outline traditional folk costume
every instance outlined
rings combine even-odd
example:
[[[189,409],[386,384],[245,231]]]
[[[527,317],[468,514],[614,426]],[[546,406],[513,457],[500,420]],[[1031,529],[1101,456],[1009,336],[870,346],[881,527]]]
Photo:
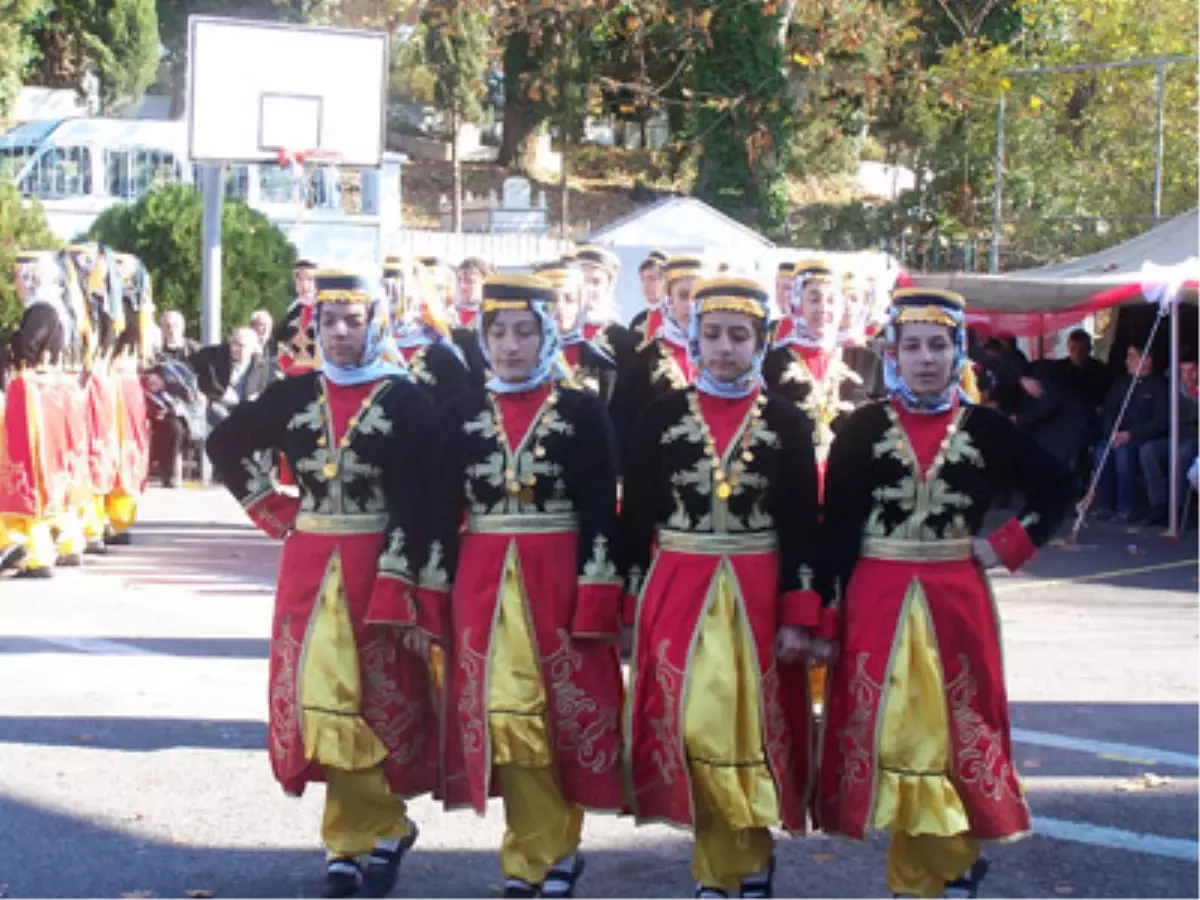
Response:
[[[804,287],[811,284],[827,285],[835,301],[840,295],[840,287],[832,270],[824,260],[816,259],[797,264],[794,291],[798,308],[792,318],[793,330],[789,336],[776,340],[775,346],[765,359],[763,374],[767,389],[792,401],[808,417],[814,439],[819,469],[823,469],[836,431],[844,417],[863,401],[860,379],[844,362],[837,344],[840,311],[835,311],[832,323],[823,334],[815,334],[804,322]]]
[[[272,339],[277,349],[277,360],[281,373],[285,378],[306,374],[314,370],[318,363],[315,334],[314,311],[314,296],[303,293],[298,289],[297,297],[275,327]],[[294,266],[294,273],[298,283],[301,272],[312,273],[318,270],[316,263],[307,259],[299,259]]]
[[[649,407],[634,437],[625,483],[621,530],[629,568],[625,620],[636,628],[626,721],[631,769],[631,804],[639,821],[665,821],[695,830],[692,870],[701,896],[771,896],[773,863],[772,826],[803,832],[812,779],[810,708],[803,662],[785,664],[775,658],[776,632],[782,625],[816,629],[821,605],[813,584],[817,534],[817,480],[809,425],[790,402],[761,391],[759,372],[769,338],[770,297],[756,282],[736,277],[697,282],[691,341],[693,365],[699,366],[699,322],[708,311],[744,312],[758,325],[761,344],[750,371],[736,383],[721,382],[702,370],[694,387],[671,393]]]
[[[666,301],[665,296],[654,299],[646,299],[646,308],[638,312],[631,321],[629,328],[639,345],[656,336],[662,328],[663,306]],[[652,250],[639,267],[639,276],[651,269],[656,270],[661,280],[665,279],[665,265],[668,258],[667,254],[660,250]]]
[[[51,254],[39,252],[19,256],[15,276],[22,281],[26,305],[19,326],[10,339],[8,354],[15,374],[7,385],[0,448],[0,520],[4,521],[5,565],[16,566],[23,577],[50,577],[59,561],[79,563],[84,541],[76,513],[89,499],[85,397],[75,377],[67,375],[65,367],[71,337],[70,316],[63,299],[63,282]]]
[[[469,386],[473,389],[482,389],[488,376],[477,336],[479,322],[478,307],[468,302],[459,302],[455,280],[455,270],[449,264],[434,256],[426,256],[417,260],[417,287],[419,300],[436,308],[447,310],[450,337],[467,364]]]
[[[537,276],[553,287],[553,304],[561,350],[556,368],[556,376],[564,386],[577,390],[586,390],[600,397],[606,406],[611,402],[618,375],[618,367],[615,359],[584,336],[584,327],[582,303],[582,271],[577,262],[560,261],[539,265],[535,270]],[[557,306],[573,300],[579,312],[574,324],[565,331]]]
[[[780,262],[777,268],[775,287],[775,300],[778,319],[773,346],[786,346],[791,343],[795,332],[795,323],[793,315],[793,292],[798,266],[796,261],[785,260]]]
[[[439,535],[453,586],[449,598],[423,589],[419,606],[424,627],[448,650],[443,796],[449,808],[468,805],[483,815],[489,795],[504,798],[507,828],[500,853],[508,897],[569,897],[584,865],[578,849],[584,809],[618,812],[623,804],[620,721],[622,684],[616,645],[622,583],[615,565],[616,465],[612,434],[602,403],[592,394],[563,387],[554,377],[559,351],[549,285],[536,277],[500,276],[485,280],[481,334],[502,310],[530,310],[542,326],[541,346],[535,369],[521,384],[491,378],[486,391],[462,397],[448,408],[442,452],[444,489],[432,508],[444,516]]]
[[[843,289],[845,304],[839,329],[838,342],[844,363],[859,379],[862,397],[873,400],[883,398],[887,393],[883,372],[881,342],[875,340],[878,329],[871,319],[874,306],[873,287],[874,279],[862,280],[851,271],[844,274]]]
[[[438,723],[428,665],[404,646],[405,625],[428,551],[426,520],[436,430],[432,400],[382,356],[389,330],[386,305],[375,286],[347,273],[318,271],[314,303],[364,303],[369,310],[368,335],[360,365],[347,369],[321,357],[319,371],[271,383],[257,400],[239,404],[208,440],[208,451],[220,479],[266,533],[284,539],[271,642],[268,751],[275,776],[288,794],[300,795],[311,780],[327,782],[322,836],[329,852],[325,896],[369,895],[382,896],[394,886],[400,860],[417,836],[402,799],[435,789],[438,771]],[[298,490],[283,490],[271,477],[271,453],[282,452],[289,460]],[[369,854],[361,874],[356,858]]]
[[[636,346],[635,334],[619,323],[620,313],[615,300],[614,290],[620,267],[620,260],[610,249],[597,245],[587,245],[578,249],[573,258],[583,269],[585,276],[598,270],[607,277],[607,288],[598,292],[585,290],[584,317],[582,332],[584,338],[617,363],[618,369],[623,370]]]
[[[825,484],[825,584],[842,598],[827,634],[840,640],[841,651],[829,685],[819,807],[823,828],[860,840],[871,828],[892,830],[888,881],[896,894],[936,898],[949,884],[973,897],[987,864],[979,858],[979,841],[1015,839],[1030,831],[1029,816],[1012,756],[999,624],[986,576],[973,557],[972,538],[980,531],[992,497],[1003,488],[1017,488],[1027,499],[1027,506],[988,538],[1006,568],[1017,570],[1056,531],[1069,501],[1070,478],[1051,456],[997,412],[971,404],[959,387],[958,372],[965,372],[966,342],[962,298],[948,292],[905,290],[895,292],[888,338],[909,323],[945,324],[957,346],[956,374],[949,388],[935,397],[915,397],[897,369],[893,350],[884,362],[892,399],[860,409],[847,420],[834,443]]]
[[[686,279],[694,280],[704,273],[704,260],[691,256],[670,257],[665,267],[668,294],[661,328],[657,336],[646,339],[637,349],[621,374],[613,404],[613,414],[624,462],[628,462],[627,449],[643,412],[658,399],[673,391],[681,390],[692,384],[696,375],[690,349],[689,323],[678,321],[670,309],[670,292],[677,283]]]
[[[423,292],[416,297],[406,281],[402,261],[397,257],[389,257],[384,264],[384,284],[392,312],[393,338],[397,352],[413,379],[428,391],[436,406],[440,407],[469,389],[470,373],[464,353],[453,340],[441,297],[431,292]]]

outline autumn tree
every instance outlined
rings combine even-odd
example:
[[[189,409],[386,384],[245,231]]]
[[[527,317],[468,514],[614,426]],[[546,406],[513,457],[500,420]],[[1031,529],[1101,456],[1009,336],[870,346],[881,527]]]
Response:
[[[434,103],[445,117],[450,142],[453,174],[452,201],[453,231],[462,231],[462,177],[458,135],[461,124],[479,121],[483,114],[482,101],[485,91],[483,79],[487,63],[488,43],[488,20],[486,7],[475,0],[432,0],[422,13],[422,26],[424,30],[424,60],[434,77],[433,92]]]
[[[787,208],[787,167],[793,144],[796,123],[785,70],[785,44],[781,37],[782,15],[775,2],[715,3],[706,1],[695,4],[698,16],[707,26],[708,44],[696,57],[691,87],[696,105],[690,138],[699,154],[697,179],[694,188],[695,195],[740,221],[775,234],[785,224]]]
[[[0,0],[0,123],[4,122],[14,107],[22,84],[22,77],[34,54],[34,47],[25,28],[27,21],[38,12],[43,0]]]

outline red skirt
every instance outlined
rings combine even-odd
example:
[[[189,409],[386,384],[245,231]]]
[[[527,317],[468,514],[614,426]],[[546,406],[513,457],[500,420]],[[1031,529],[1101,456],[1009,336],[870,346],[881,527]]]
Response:
[[[88,460],[92,491],[94,495],[103,497],[111,493],[116,483],[118,467],[122,449],[118,424],[118,410],[120,405],[118,397],[119,383],[116,379],[94,375],[88,378],[87,397]]]
[[[730,565],[757,659],[755,670],[761,702],[762,745],[774,784],[780,819],[787,830],[800,833],[806,829],[807,796],[811,793],[813,745],[806,667],[776,661],[774,643],[779,623],[778,554],[772,551],[731,553],[723,555],[658,549],[637,607],[633,678],[628,717],[633,810],[639,820],[663,820],[687,827],[695,827],[694,797],[684,737],[685,691],[696,638],[719,568],[724,560]]]
[[[945,777],[958,797],[970,837],[995,841],[1029,832],[1030,820],[1012,757],[999,622],[985,578],[972,559],[920,563],[863,558],[856,567],[844,599],[840,658],[828,681],[819,811],[822,828],[860,840],[874,825],[881,770],[882,713],[891,690],[905,690],[891,678],[902,620],[915,593],[922,595],[936,659],[931,665],[940,672],[944,713],[937,701],[929,702],[915,722],[934,716],[945,723],[945,772],[927,774]],[[920,740],[913,727],[906,740]]]
[[[573,531],[516,534],[470,533],[464,536],[450,601],[451,643],[447,667],[443,799],[448,807],[469,806],[483,814],[488,797],[497,795],[488,720],[489,679],[492,638],[510,546],[514,546],[529,610],[529,628],[547,699],[546,728],[558,780],[567,803],[598,810],[619,811],[623,805],[620,720],[623,692],[618,649],[612,642],[571,638],[578,581],[578,533]]]
[[[123,372],[115,375],[119,402],[120,455],[116,475],[116,484],[126,495],[137,497],[145,492],[149,474],[150,456],[150,429],[143,388],[136,372]]]
[[[383,766],[394,794],[407,797],[436,789],[438,770],[438,720],[428,664],[402,647],[400,630],[388,627],[367,627],[362,623],[376,577],[378,559],[387,538],[384,534],[331,535],[297,531],[284,542],[276,599],[269,666],[269,755],[275,776],[288,794],[301,795],[308,782],[325,780],[320,764],[309,759],[305,750],[304,715],[301,699],[309,628],[333,553],[340,554],[347,607],[353,633],[362,693],[361,716],[388,752]]]

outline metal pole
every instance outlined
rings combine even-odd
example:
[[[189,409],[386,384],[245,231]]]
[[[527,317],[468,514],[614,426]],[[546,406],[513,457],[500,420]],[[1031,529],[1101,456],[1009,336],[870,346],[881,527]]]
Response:
[[[1157,108],[1156,131],[1156,148],[1153,205],[1153,214],[1156,221],[1161,218],[1162,184],[1164,152],[1165,81],[1166,71],[1166,64],[1160,62],[1157,71]]]
[[[1005,94],[1001,93],[997,106],[996,121],[996,148],[995,157],[993,227],[989,259],[989,274],[999,274],[999,249],[1002,215],[1003,147],[1004,135]]]
[[[202,169],[201,185],[203,198],[202,303],[202,345],[215,345],[221,341],[221,223],[223,200],[223,166],[219,164],[205,164]],[[211,463],[206,453],[201,453],[201,482],[209,485],[212,476]]]
[[[1168,460],[1169,466],[1168,499],[1169,505],[1168,534],[1176,536],[1180,535],[1183,524],[1180,520],[1180,453],[1179,412],[1180,401],[1179,390],[1180,341],[1179,328],[1179,302],[1171,302],[1169,338],[1170,344],[1170,371],[1169,384],[1170,394],[1169,413],[1170,417],[1168,430],[1169,450]],[[1168,298],[1172,301],[1177,298]]]

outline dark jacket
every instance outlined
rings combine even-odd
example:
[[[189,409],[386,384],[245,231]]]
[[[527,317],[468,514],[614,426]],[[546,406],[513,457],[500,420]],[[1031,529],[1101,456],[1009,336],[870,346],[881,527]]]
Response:
[[[164,345],[159,350],[155,362],[172,361],[187,362],[200,350],[199,343],[189,338],[184,338],[180,346],[169,348]]]
[[[1169,386],[1161,376],[1154,375],[1138,378],[1124,416],[1118,419],[1122,404],[1133,380],[1132,376],[1124,373],[1113,382],[1106,397],[1101,417],[1104,438],[1114,431],[1128,431],[1133,442],[1138,443],[1166,436],[1168,432],[1169,414]]]
[[[1089,356],[1082,366],[1077,366],[1068,358],[1057,360],[1056,364],[1060,377],[1067,383],[1094,409],[1100,409],[1104,404],[1112,379],[1112,371],[1098,360]]]
[[[211,402],[219,402],[230,385],[232,363],[228,343],[202,347],[190,360],[191,365],[196,373],[200,390]],[[266,359],[256,352],[251,359],[240,393],[242,401],[253,399],[263,392],[271,380],[270,368]]]
[[[1088,441],[1090,408],[1087,401],[1065,377],[1061,367],[1056,360],[1038,360],[1029,365],[1025,375],[1040,383],[1044,392],[1039,399],[1023,391],[1016,415],[1016,424],[1035,438],[1040,446],[1070,469]]]

